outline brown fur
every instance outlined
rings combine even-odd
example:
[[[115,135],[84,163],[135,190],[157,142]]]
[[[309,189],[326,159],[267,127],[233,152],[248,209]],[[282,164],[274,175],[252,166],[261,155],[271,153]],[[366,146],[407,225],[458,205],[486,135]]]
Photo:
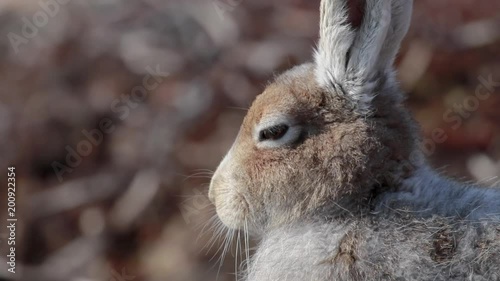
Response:
[[[314,80],[313,65],[305,65],[285,73],[268,86],[262,94],[257,97],[244,120],[239,134],[233,147],[229,166],[220,167],[214,177],[212,187],[212,197],[217,197],[220,190],[232,190],[233,197],[220,200],[245,201],[249,209],[243,211],[250,224],[261,227],[275,227],[313,213],[333,201],[349,212],[358,212],[373,195],[375,185],[382,186],[377,191],[395,188],[395,183],[390,181],[401,178],[407,171],[402,171],[401,164],[414,148],[416,139],[413,133],[413,121],[401,104],[390,95],[377,95],[373,102],[377,109],[372,116],[364,116],[357,113],[345,93],[339,92],[333,94],[321,89]],[[304,140],[292,148],[264,149],[258,148],[253,137],[254,129],[264,117],[278,114],[286,114],[304,127]],[[387,91],[385,84],[381,81],[378,91]],[[219,215],[224,217],[224,211],[221,207]],[[221,191],[222,196],[229,194]],[[231,217],[236,210],[231,210]]]
[[[456,242],[460,238],[453,236],[455,235],[451,229],[445,226],[434,235],[433,239],[433,248],[431,251],[430,255],[433,260],[438,263],[443,263],[452,260],[453,256],[456,251]]]

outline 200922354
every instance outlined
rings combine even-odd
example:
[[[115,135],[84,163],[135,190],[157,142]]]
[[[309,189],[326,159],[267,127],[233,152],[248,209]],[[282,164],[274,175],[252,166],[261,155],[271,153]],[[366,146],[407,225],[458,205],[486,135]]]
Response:
[[[8,192],[7,196],[8,200],[8,213],[9,217],[14,217],[15,215],[15,194],[16,190],[15,177],[15,167],[9,167],[8,170],[9,171],[7,175],[8,177]]]

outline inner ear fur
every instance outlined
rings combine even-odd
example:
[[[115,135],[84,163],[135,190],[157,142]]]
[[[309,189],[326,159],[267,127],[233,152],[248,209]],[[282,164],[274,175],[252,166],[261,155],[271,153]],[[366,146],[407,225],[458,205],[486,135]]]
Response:
[[[381,75],[392,73],[394,57],[396,56],[400,43],[407,32],[410,20],[412,0],[322,0],[320,11],[320,38],[315,55],[316,69],[315,73],[316,79],[321,86],[332,89],[337,92],[340,90],[352,100],[358,104],[358,108],[362,110],[369,109],[371,101],[374,95],[373,91]]]

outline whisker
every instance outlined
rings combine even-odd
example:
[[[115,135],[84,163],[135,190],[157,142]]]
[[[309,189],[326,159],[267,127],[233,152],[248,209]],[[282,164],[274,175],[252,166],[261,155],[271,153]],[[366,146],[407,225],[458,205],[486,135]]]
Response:
[[[221,223],[220,229],[216,238],[223,236],[224,231],[226,231],[225,237],[214,255],[210,260],[211,261],[216,257],[223,247],[225,247],[227,238],[229,233],[229,230]],[[214,239],[212,243],[212,245],[209,250],[208,248],[207,254],[213,246],[217,240],[218,239]]]
[[[237,238],[236,242],[235,257],[235,277],[237,281],[238,277],[238,266],[239,268],[238,261],[238,254],[239,252],[241,257],[240,237],[240,235],[241,231],[238,230]]]
[[[217,219],[217,215],[215,213],[205,224],[204,222],[202,229],[201,229],[196,241],[197,243],[201,237],[204,233],[206,227],[210,225],[209,229],[207,230],[211,230],[214,226]]]
[[[249,273],[249,265],[250,259],[249,261],[250,256],[249,251],[249,239],[248,226],[248,222],[246,216],[245,218],[244,230],[245,240],[245,248],[246,262],[245,266],[247,271],[247,276]]]
[[[221,269],[226,255],[229,249],[231,244],[230,242],[233,240],[234,236],[234,228],[227,233],[228,234],[224,243],[224,249],[221,256],[220,261],[220,263],[216,278],[218,279],[219,274]]]

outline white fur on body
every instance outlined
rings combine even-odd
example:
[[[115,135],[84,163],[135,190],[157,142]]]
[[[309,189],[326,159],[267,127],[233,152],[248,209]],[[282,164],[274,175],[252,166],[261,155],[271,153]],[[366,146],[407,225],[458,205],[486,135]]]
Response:
[[[413,219],[384,219],[378,216],[340,223],[309,223],[276,229],[265,235],[253,259],[247,281],[269,281],[286,280],[290,281],[365,280],[422,280],[491,281],[500,280],[500,228],[499,224],[478,223],[474,225],[436,219],[419,220]],[[345,252],[349,247],[342,249],[342,243],[350,243],[348,239],[353,239],[352,252]]]

